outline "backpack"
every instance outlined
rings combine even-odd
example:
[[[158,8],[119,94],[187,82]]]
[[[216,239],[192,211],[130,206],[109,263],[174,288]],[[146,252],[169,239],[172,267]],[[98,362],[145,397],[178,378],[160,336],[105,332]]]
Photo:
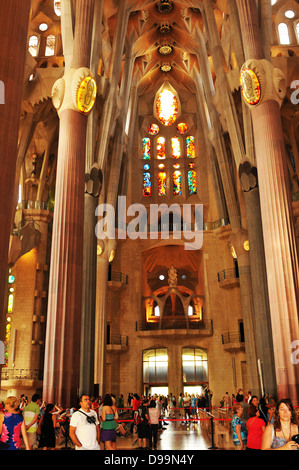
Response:
[[[134,416],[133,420],[135,425],[138,425],[142,423],[143,421],[142,413],[142,409],[140,408],[138,408],[138,410],[134,412]]]

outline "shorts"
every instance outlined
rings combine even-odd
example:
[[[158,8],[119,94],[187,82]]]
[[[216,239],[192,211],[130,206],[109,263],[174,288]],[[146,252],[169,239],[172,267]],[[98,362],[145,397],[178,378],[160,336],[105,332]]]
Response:
[[[146,424],[140,423],[142,424],[137,425],[137,434],[139,439],[149,438],[150,432],[149,426],[146,422]]]
[[[35,447],[33,446],[37,445],[37,433],[35,432],[27,432],[29,446]]]

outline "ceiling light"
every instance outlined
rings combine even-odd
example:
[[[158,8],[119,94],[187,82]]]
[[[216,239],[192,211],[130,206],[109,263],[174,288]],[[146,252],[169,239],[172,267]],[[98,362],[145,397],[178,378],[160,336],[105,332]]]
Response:
[[[166,63],[165,63],[161,65],[160,69],[164,72],[169,72],[172,68],[172,66],[170,64]]]
[[[168,55],[169,54],[173,51],[173,47],[167,44],[163,44],[165,45],[161,45],[158,50],[160,54],[164,55]]]

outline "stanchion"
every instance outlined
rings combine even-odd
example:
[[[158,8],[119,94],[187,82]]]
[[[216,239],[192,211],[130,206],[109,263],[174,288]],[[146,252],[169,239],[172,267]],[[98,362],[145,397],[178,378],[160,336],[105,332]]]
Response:
[[[210,416],[211,430],[211,444],[213,444],[209,447],[207,448],[210,450],[215,450],[219,448],[214,444],[214,416],[209,413],[207,414]]]

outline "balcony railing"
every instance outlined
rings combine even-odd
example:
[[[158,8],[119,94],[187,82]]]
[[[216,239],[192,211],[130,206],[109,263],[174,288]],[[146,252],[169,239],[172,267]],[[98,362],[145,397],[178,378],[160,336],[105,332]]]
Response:
[[[109,271],[108,277],[108,281],[119,282],[122,284],[128,284],[128,275],[121,273],[122,272]]]
[[[50,202],[40,201],[27,201],[23,200],[23,201],[17,203],[17,209],[32,209],[41,210],[54,211],[54,204]]]
[[[213,324],[212,320],[210,321],[197,321],[191,322],[193,321],[186,322],[186,320],[182,321],[183,320],[177,320],[164,320],[160,322],[136,322],[136,331],[150,331],[163,330],[176,329],[174,330],[182,329],[199,330],[197,331],[204,330],[213,331]]]
[[[42,380],[43,378],[43,371],[39,370],[23,369],[12,369],[4,367],[2,369],[1,375],[1,379],[2,381],[9,380]]]
[[[229,332],[225,334],[222,334],[222,344],[240,343],[244,343],[244,335],[241,335],[241,333],[231,333]]]
[[[218,282],[221,282],[228,279],[235,279],[239,278],[239,273],[237,269],[235,268],[230,269],[224,270],[218,273]]]
[[[111,335],[110,338],[107,339],[107,345],[118,345],[122,347],[127,347],[128,345],[128,336],[120,335]]]

